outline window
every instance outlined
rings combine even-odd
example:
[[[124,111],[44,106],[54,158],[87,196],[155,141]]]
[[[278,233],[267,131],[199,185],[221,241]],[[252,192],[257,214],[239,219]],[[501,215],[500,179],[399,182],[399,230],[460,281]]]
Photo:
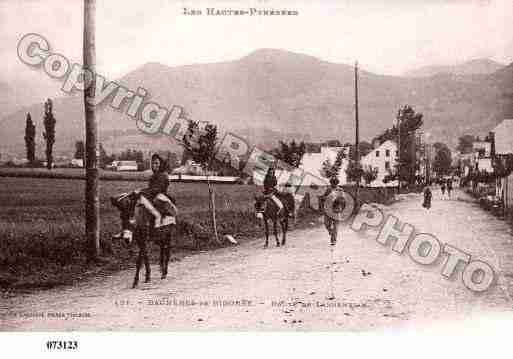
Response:
[[[390,163],[391,162],[387,161],[385,163],[385,168],[386,170],[390,170]]]
[[[387,149],[385,155],[386,157],[390,157],[390,151],[391,150]]]
[[[376,157],[379,157],[379,151],[376,151]]]

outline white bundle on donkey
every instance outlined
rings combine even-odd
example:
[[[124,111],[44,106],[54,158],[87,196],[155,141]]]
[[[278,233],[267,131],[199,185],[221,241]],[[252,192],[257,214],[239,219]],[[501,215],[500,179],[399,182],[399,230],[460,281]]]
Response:
[[[111,202],[115,207],[119,209],[123,229],[121,237],[126,241],[127,245],[131,244],[133,237],[139,248],[139,254],[136,264],[136,274],[134,280],[133,287],[137,286],[139,279],[139,271],[143,262],[146,268],[146,282],[150,281],[150,273],[151,271],[147,251],[147,244],[151,236],[157,242],[160,247],[160,266],[163,280],[167,275],[167,269],[170,257],[171,229],[176,223],[177,208],[171,199],[166,194],[158,194],[151,203],[144,195],[135,192],[127,193],[111,198]]]

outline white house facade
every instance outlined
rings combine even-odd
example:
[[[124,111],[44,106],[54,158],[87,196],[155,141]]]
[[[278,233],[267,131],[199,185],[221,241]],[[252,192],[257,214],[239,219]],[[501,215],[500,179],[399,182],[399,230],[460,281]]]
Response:
[[[501,123],[497,125],[493,131],[494,132],[495,150],[496,155],[505,155],[513,153],[513,119],[504,119]]]
[[[364,169],[370,167],[377,170],[377,179],[370,183],[370,187],[388,187],[397,186],[397,181],[391,181],[387,183],[384,182],[385,177],[390,173],[395,171],[395,167],[398,156],[398,149],[397,144],[393,141],[387,140],[363,157],[361,159],[361,163]]]

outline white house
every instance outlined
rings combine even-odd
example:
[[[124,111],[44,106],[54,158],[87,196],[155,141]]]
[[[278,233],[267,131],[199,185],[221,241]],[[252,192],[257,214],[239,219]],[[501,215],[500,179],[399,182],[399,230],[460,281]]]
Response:
[[[322,146],[319,151],[321,152],[305,153],[302,159],[300,167],[302,170],[320,178],[324,178],[322,175],[322,164],[328,159],[332,165],[335,162],[338,152],[342,150],[346,153],[346,158],[350,157],[349,156],[349,146],[341,147],[332,147]],[[346,170],[348,163],[347,159],[343,159],[338,178],[341,186],[342,185],[347,183],[345,170]]]
[[[194,175],[196,176],[205,175],[208,173],[202,168],[201,164],[197,163],[190,159],[188,159],[185,164],[172,170],[170,174],[174,174],[179,175],[179,174],[186,175]],[[218,174],[214,171],[208,171],[209,176],[210,175],[215,175]]]
[[[505,119],[499,124],[498,124],[492,132],[494,132],[495,152],[496,155],[502,155],[513,154],[513,119]]]
[[[364,169],[369,166],[377,170],[377,178],[369,185],[373,187],[378,187],[397,186],[397,181],[391,181],[385,184],[384,179],[387,175],[395,170],[396,160],[398,157],[398,149],[397,144],[393,141],[387,140],[363,157],[361,159],[361,163]]]

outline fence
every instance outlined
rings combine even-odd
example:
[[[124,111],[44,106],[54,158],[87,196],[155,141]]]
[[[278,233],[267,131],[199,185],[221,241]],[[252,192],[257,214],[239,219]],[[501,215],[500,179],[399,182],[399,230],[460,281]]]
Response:
[[[509,175],[500,179],[499,187],[500,186],[499,192],[502,198],[503,205],[506,213],[513,213],[513,172]]]

